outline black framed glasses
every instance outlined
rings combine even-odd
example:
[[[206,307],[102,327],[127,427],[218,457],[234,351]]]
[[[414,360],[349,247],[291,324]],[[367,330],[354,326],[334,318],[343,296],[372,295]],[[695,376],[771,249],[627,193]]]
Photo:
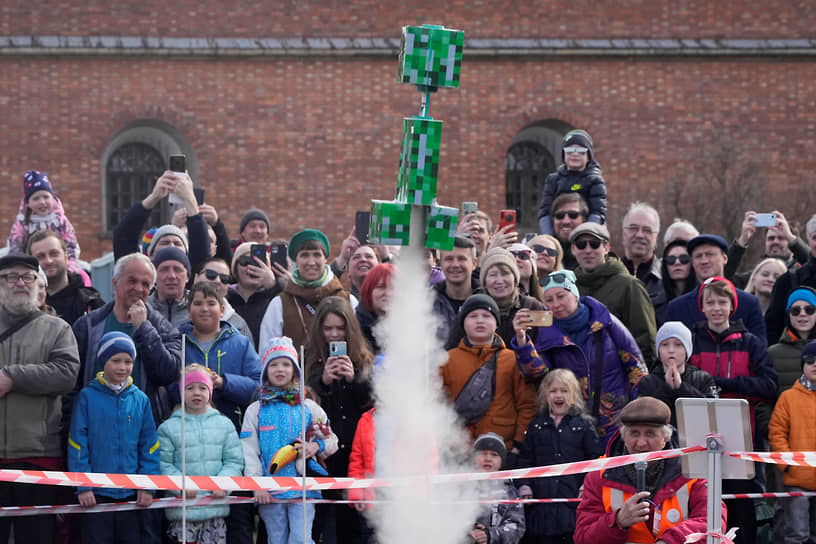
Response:
[[[674,265],[678,260],[680,264],[687,264],[690,262],[690,258],[688,254],[683,254],[679,255],[669,255],[664,258],[664,262],[668,265]]]
[[[15,285],[21,278],[25,285],[32,285],[36,280],[38,276],[34,272],[24,273],[25,274],[9,273],[0,275],[0,278],[4,280],[7,284],[11,285]]]
[[[214,281],[217,277],[221,283],[226,284],[230,283],[230,274],[222,274],[210,269],[204,270],[205,277],[209,280]]]
[[[812,315],[816,312],[816,308],[812,305],[808,305],[804,306],[793,306],[789,309],[789,313],[793,316],[797,316],[803,312],[808,315]]]
[[[524,251],[511,251],[510,253],[516,257],[517,259],[524,260],[530,260],[531,256],[532,255],[528,252]]]
[[[548,247],[538,244],[534,244],[531,249],[537,253],[544,253],[551,257],[556,257],[558,253],[556,249]]]
[[[237,260],[238,265],[242,266],[257,265],[257,264],[251,255],[244,255],[240,257],[239,256],[238,262]]]
[[[577,249],[581,250],[585,249],[589,245],[593,249],[598,249],[602,242],[598,239],[589,239],[591,240],[584,239],[580,239],[573,242]]]
[[[582,216],[581,212],[573,210],[567,211],[559,211],[554,213],[553,215],[555,219],[562,220],[566,215],[571,219],[576,219],[581,216]]]

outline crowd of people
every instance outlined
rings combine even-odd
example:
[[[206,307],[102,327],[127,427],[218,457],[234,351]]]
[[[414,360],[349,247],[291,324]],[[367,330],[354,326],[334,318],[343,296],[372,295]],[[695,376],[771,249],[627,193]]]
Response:
[[[166,170],[146,197],[133,205],[114,230],[113,300],[104,302],[78,261],[81,246],[46,173],[32,170],[23,175],[23,197],[0,268],[0,468],[141,474],[198,475],[292,476],[306,474],[362,478],[376,476],[376,368],[388,361],[380,325],[389,313],[400,265],[400,248],[367,243],[352,230],[335,254],[325,233],[309,227],[276,239],[266,212],[253,208],[244,213],[234,240],[215,207],[197,200],[188,174]],[[756,211],[746,211],[739,238],[729,242],[717,233],[701,233],[689,222],[677,219],[661,231],[661,216],[649,203],[632,202],[622,220],[620,252],[612,252],[605,183],[590,134],[577,129],[563,138],[562,165],[544,182],[538,232],[525,235],[510,225],[497,229],[482,210],[462,216],[450,251],[425,250],[424,261],[438,340],[449,351],[437,383],[471,437],[472,466],[487,472],[662,450],[678,445],[676,398],[742,398],[750,402],[750,424],[755,450],[816,450],[816,214],[808,220],[803,241],[778,210],[770,227],[758,227]],[[580,503],[488,504],[462,541],[489,543],[681,542],[706,528],[706,481],[683,478],[677,458],[580,475],[518,480],[484,492],[492,499],[581,497]],[[44,542],[184,542],[213,543],[376,542],[376,528],[368,517],[377,505],[280,501],[301,496],[299,492],[238,492],[246,502],[187,508],[184,524],[181,509],[141,509],[74,516],[0,517],[0,542]],[[83,487],[73,489],[0,482],[0,506],[133,502],[146,507],[155,499],[153,491]],[[723,492],[816,491],[816,469],[759,467],[753,480],[724,480]],[[778,499],[773,522],[774,542],[803,543],[816,538],[813,498]],[[754,500],[728,500],[722,507],[723,526],[740,527],[735,543],[752,543],[761,538]],[[172,193],[178,201],[170,224],[146,226],[151,210]],[[752,267],[743,262],[749,241],[760,232],[765,238],[765,255]],[[371,491],[353,490],[348,499],[372,499]],[[342,492],[324,492],[324,499],[347,498]],[[187,490],[189,499],[206,493]]]

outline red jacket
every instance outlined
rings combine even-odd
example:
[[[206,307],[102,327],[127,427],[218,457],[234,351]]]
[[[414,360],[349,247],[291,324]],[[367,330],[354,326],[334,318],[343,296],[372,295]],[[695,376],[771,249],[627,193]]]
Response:
[[[694,533],[705,533],[707,528],[707,480],[690,480],[682,476],[679,458],[664,460],[665,468],[653,500],[662,514],[664,531],[653,539],[643,522],[628,530],[618,527],[616,520],[617,508],[613,508],[609,500],[610,490],[619,490],[626,498],[636,492],[636,488],[629,479],[623,466],[603,471],[588,473],[584,481],[584,491],[577,510],[576,530],[573,537],[575,544],[623,544],[629,542],[654,542],[662,540],[669,544],[683,544],[688,535]],[[623,440],[617,432],[607,447],[607,456],[623,454]],[[686,515],[681,514],[675,505],[682,501],[686,506]],[[726,528],[726,506],[722,504],[722,527]],[[636,534],[642,535],[649,534],[647,539],[636,539]],[[687,501],[678,497],[687,491]]]
[[[353,441],[348,469],[348,476],[361,479],[374,477],[376,444],[376,426],[374,420],[374,407],[363,414],[359,420]],[[375,500],[375,488],[364,488],[362,489],[348,489],[348,500]],[[370,509],[373,505],[367,504],[365,508]]]

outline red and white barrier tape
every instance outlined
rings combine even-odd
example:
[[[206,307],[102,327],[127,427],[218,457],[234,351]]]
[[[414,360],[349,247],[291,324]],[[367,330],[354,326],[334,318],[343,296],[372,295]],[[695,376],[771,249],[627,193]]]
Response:
[[[687,544],[691,544],[699,542],[706,542],[708,536],[712,536],[719,539],[720,542],[726,544],[732,544],[737,532],[738,528],[732,528],[726,534],[718,533],[693,533],[687,536],[685,543]]]
[[[725,454],[731,457],[758,462],[776,464],[782,464],[811,467],[816,467],[816,452],[812,451],[805,451],[803,452],[732,452]]]
[[[305,477],[305,487],[309,490],[331,490],[414,485],[419,481],[435,484],[442,484],[488,480],[548,477],[591,472],[621,466],[639,461],[649,461],[672,458],[689,453],[706,451],[702,445],[687,448],[667,450],[554,465],[492,472],[442,474],[394,479],[362,479],[327,477]],[[159,490],[182,490],[182,476],[123,474],[86,473],[5,469],[0,471],[0,481],[49,485]],[[302,489],[303,478],[293,477],[242,477],[186,476],[185,488],[189,490],[223,490],[227,491],[248,490],[269,490],[273,492]]]

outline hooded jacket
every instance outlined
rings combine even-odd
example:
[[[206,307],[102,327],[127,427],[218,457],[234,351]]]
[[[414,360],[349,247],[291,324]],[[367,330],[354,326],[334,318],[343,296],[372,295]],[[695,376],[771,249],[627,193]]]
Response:
[[[617,428],[616,417],[625,404],[637,397],[639,382],[648,372],[636,342],[625,326],[598,301],[590,297],[581,297],[580,301],[587,305],[590,311],[587,326],[591,332],[582,346],[575,344],[555,326],[539,328],[535,345],[531,340],[519,347],[514,337],[510,345],[515,351],[517,365],[526,378],[535,379],[543,377],[550,369],[563,368],[571,370],[579,380],[588,406],[592,406],[592,398],[596,368],[596,342],[600,342],[600,349],[603,360],[602,366],[598,433],[605,444]]]
[[[487,411],[479,421],[467,428],[473,440],[486,432],[493,432],[504,438],[507,451],[512,450],[514,441],[519,444],[523,441],[525,432],[535,413],[535,390],[532,384],[526,382],[516,365],[512,350],[505,348],[504,343],[498,335],[494,334],[491,346],[473,347],[466,337],[460,341],[459,346],[448,351],[448,361],[439,368],[443,385],[452,403],[457,398],[474,372],[489,360],[499,350],[495,375],[495,394]]]
[[[148,398],[129,378],[126,387],[116,394],[103,379],[103,372],[99,372],[97,376],[80,391],[71,424],[67,458],[69,470],[75,472],[91,472],[125,474],[159,474],[159,442]],[[93,489],[94,493],[103,496],[120,499],[135,494],[134,490],[122,488],[90,488],[78,487],[77,492]]]
[[[653,361],[655,357],[654,349],[656,334],[656,323],[654,309],[648,292],[642,282],[630,274],[618,257],[610,254],[606,261],[591,271],[585,271],[579,267],[576,271],[576,283],[582,296],[590,296],[602,303],[614,315],[621,320],[635,339],[640,349],[644,361]]]
[[[679,457],[664,460],[663,472],[656,487],[657,491],[652,499],[662,513],[662,519],[672,524],[656,538],[641,542],[655,542],[659,539],[669,544],[682,544],[691,533],[705,533],[707,528],[707,481],[702,479],[692,480],[683,477]],[[616,522],[617,508],[612,508],[604,499],[610,489],[630,495],[636,492],[635,482],[631,481],[624,466],[611,469],[588,473],[585,478],[583,495],[577,510],[576,530],[574,534],[575,544],[622,544],[632,541],[630,531],[619,527]],[[616,456],[625,454],[624,441],[617,432],[607,446],[607,456]],[[673,508],[681,495],[685,498],[687,516]],[[726,508],[721,502],[722,528],[727,527]],[[648,531],[644,523],[640,523],[642,531]]]
[[[786,321],[785,316],[787,312],[787,300],[790,294],[798,287],[805,286],[816,288],[816,258],[812,253],[805,264],[798,268],[787,272],[778,277],[772,292],[771,301],[765,314],[765,322],[769,342],[774,343],[779,339],[784,329]]]
[[[553,200],[561,194],[575,192],[580,193],[589,206],[589,216],[586,220],[602,224],[606,223],[607,199],[607,192],[599,163],[591,159],[582,171],[568,170],[565,164],[561,164],[555,172],[548,175],[544,183],[543,195],[540,202],[538,217],[541,234],[553,234],[553,226],[550,211]]]
[[[185,414],[178,408],[158,429],[158,436],[161,444],[160,459],[161,474],[181,476],[182,454],[182,414],[185,419],[185,444],[186,452],[185,467],[187,475],[219,476],[242,476],[244,462],[242,448],[232,422],[212,407],[208,407],[206,413],[198,415]],[[186,508],[187,520],[198,521],[218,517],[227,517],[230,509],[228,504],[215,506]],[[166,512],[167,520],[182,520],[182,508],[168,508]],[[199,491],[197,496],[212,495],[207,491]]]
[[[234,424],[236,431],[240,429],[242,415],[251,402],[261,375],[261,361],[248,338],[240,334],[232,325],[225,321],[221,321],[219,334],[211,343],[206,352],[194,337],[192,321],[188,320],[179,327],[179,331],[186,336],[186,365],[196,363],[213,370],[224,379],[222,389],[214,389],[212,401],[216,408]],[[178,401],[178,387],[171,387],[172,398]]]
[[[769,424],[769,437],[772,450],[780,452],[801,451],[813,451],[816,446],[816,392],[810,391],[797,381],[791,388],[783,392],[778,400]],[[791,465],[779,467],[783,470],[783,481],[786,486],[794,486],[816,491],[816,468],[804,467]]]
[[[768,354],[771,362],[777,374],[780,392],[790,389],[801,375],[801,353],[805,346],[813,337],[805,339],[799,338],[790,328],[786,328],[776,344],[772,345],[768,348]]]
[[[767,342],[765,324],[762,318],[763,314],[758,299],[754,296],[740,289],[736,289],[737,299],[737,306],[735,312],[731,318],[732,321],[742,320],[746,329],[763,342]],[[669,302],[667,312],[666,321],[680,321],[692,331],[696,323],[706,320],[699,306],[700,285],[695,289],[675,298]],[[774,338],[778,338],[781,331],[780,327]]]

